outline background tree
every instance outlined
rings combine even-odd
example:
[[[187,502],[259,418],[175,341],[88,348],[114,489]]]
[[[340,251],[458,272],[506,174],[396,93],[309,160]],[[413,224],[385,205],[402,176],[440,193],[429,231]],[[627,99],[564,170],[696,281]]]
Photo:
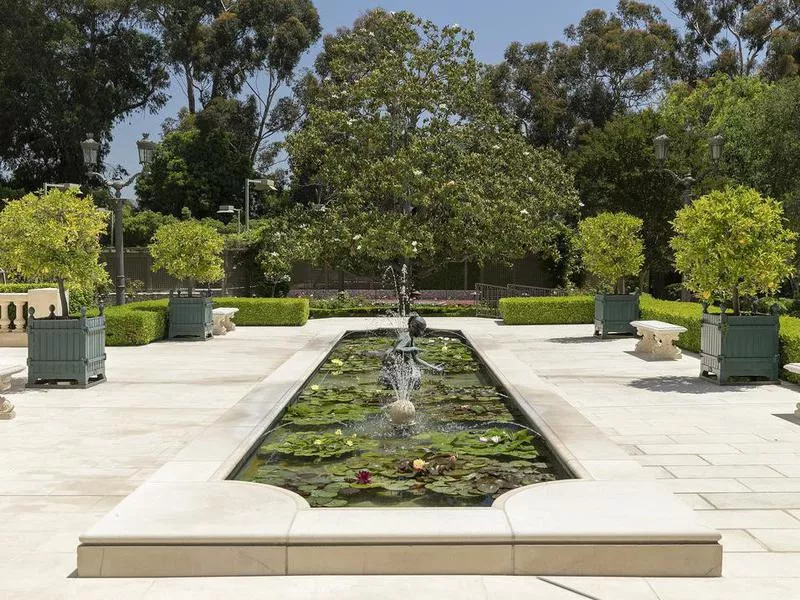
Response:
[[[209,225],[193,220],[189,220],[165,224],[157,230],[149,247],[150,253],[153,259],[153,271],[163,269],[176,279],[188,281],[188,294],[191,298],[195,282],[211,282],[220,280],[224,277],[223,262],[221,256],[224,245],[224,238]]]
[[[687,29],[685,42],[694,47],[699,61],[709,58],[703,65],[703,70],[708,74],[719,71],[730,76],[756,74],[764,58],[768,58],[768,71],[775,75],[793,74],[796,68],[793,53],[787,49],[787,32],[798,29],[798,18],[800,14],[800,2],[796,0],[675,0],[675,6]]]
[[[92,131],[98,141],[109,141],[112,127],[133,110],[159,110],[166,98],[164,91],[168,81],[159,40],[142,28],[136,0],[50,2],[42,0],[11,2],[1,0],[0,5],[0,169],[13,171],[15,186],[36,190],[45,181],[83,181],[85,170],[79,143]]]
[[[258,116],[257,104],[252,99],[243,103],[237,100],[216,98],[197,114],[183,113],[174,129],[166,133],[157,148],[147,172],[138,178],[136,188],[140,207],[179,217],[183,208],[188,208],[194,216],[199,218],[215,216],[220,204],[243,205],[243,181],[253,175],[250,159],[250,148],[255,138]]]
[[[576,173],[576,182],[583,205],[581,212],[588,217],[605,212],[624,212],[639,218],[643,221],[644,269],[667,272],[672,268],[672,255],[668,244],[672,233],[670,222],[682,204],[681,191],[672,178],[661,173],[653,152],[653,138],[663,130],[662,121],[657,113],[650,109],[639,113],[617,116],[600,128],[593,129],[581,139],[580,147],[568,158]]]
[[[57,282],[60,296],[62,316],[70,314],[66,290],[67,285],[76,290],[91,292],[108,280],[108,275],[99,261],[100,246],[98,238],[107,226],[108,213],[97,208],[90,196],[80,197],[73,191],[52,190],[41,198],[33,194],[29,194],[20,199],[9,201],[0,215],[0,264],[32,280],[48,280]]]
[[[655,6],[628,0],[621,0],[614,14],[597,9],[589,10],[579,23],[565,29],[566,42],[521,44],[515,41],[506,51],[504,62],[489,71],[495,102],[504,113],[516,120],[531,143],[535,145],[550,145],[563,150],[573,144],[577,134],[593,126],[601,126],[614,115],[641,108],[652,100],[675,72],[678,48],[678,37]]]
[[[289,85],[301,56],[320,37],[321,31],[318,14],[311,0],[181,0],[155,0],[147,14],[160,33],[171,65],[183,78],[189,114],[194,114],[216,99],[237,97],[242,91],[254,99],[257,112],[256,126],[248,150],[251,164],[256,164],[262,152],[267,152],[265,159],[269,162],[269,140],[277,133],[288,129],[299,116],[297,106],[290,97],[281,95],[282,89]]]
[[[317,240],[325,247],[320,256],[340,268],[356,271],[377,270],[388,262],[411,260],[418,269],[437,267],[448,261],[509,261],[531,251],[548,251],[578,205],[571,178],[556,154],[530,148],[514,127],[495,110],[481,84],[480,68],[471,51],[472,34],[456,26],[439,28],[406,12],[391,14],[377,9],[361,17],[351,29],[344,29],[325,40],[325,52],[317,61],[318,76],[303,126],[287,139],[292,168],[298,183],[315,186]]]

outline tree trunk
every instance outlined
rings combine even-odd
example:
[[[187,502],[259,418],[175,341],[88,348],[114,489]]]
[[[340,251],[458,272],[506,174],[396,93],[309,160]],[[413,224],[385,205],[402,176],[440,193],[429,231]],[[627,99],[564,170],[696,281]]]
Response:
[[[732,307],[734,315],[740,315],[740,302],[738,285],[734,286],[732,294],[732,302],[733,306]]]
[[[188,286],[187,293],[188,297],[192,297],[193,296],[194,286],[194,281],[191,277],[188,281]]]
[[[61,306],[61,312],[63,317],[68,317],[69,313],[69,307],[63,278],[57,278],[58,287]]]
[[[188,110],[190,114],[196,114],[196,106],[195,91],[191,67],[190,63],[185,63],[183,66],[185,72],[186,80]]]

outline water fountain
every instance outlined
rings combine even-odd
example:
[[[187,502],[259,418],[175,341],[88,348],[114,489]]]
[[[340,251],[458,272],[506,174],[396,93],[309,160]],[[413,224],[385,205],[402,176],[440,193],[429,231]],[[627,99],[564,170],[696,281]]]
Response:
[[[423,336],[427,328],[426,320],[414,313],[408,320],[408,329],[400,333],[391,348],[387,350],[384,357],[379,379],[382,384],[392,389],[396,400],[387,406],[387,413],[393,425],[401,427],[413,425],[416,409],[411,400],[412,391],[420,387],[422,378],[422,370],[427,369],[439,374],[443,370],[441,366],[430,364],[420,358],[420,349],[414,345],[414,338]]]

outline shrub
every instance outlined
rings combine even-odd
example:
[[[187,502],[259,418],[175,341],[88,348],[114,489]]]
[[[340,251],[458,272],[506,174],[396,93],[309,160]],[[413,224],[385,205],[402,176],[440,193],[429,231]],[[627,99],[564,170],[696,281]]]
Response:
[[[223,262],[221,256],[224,245],[224,238],[209,225],[192,220],[164,224],[158,228],[149,247],[150,253],[153,259],[153,272],[162,269],[178,280],[189,280],[189,294],[191,297],[195,282],[213,282],[224,278]]]
[[[594,323],[594,298],[590,296],[567,296],[565,297],[526,297],[502,298],[499,302],[500,313],[505,323],[511,325],[550,324],[565,324]]]
[[[145,345],[166,337],[167,330],[168,308],[167,300],[154,300],[109,307],[105,310],[106,324],[106,341],[108,346],[130,346]],[[92,315],[98,314],[96,309],[88,313]]]
[[[63,191],[55,189],[40,197],[30,193],[21,199],[9,201],[0,215],[0,263],[26,278],[46,277],[55,280],[59,290],[61,314],[68,315],[69,309],[65,288],[72,286],[85,290],[94,290],[109,278],[99,261],[100,251],[99,237],[106,227],[107,214],[96,207],[91,197],[79,197],[74,190]]]
[[[213,307],[225,307],[238,308],[239,312],[235,315],[235,324],[245,326],[298,326],[306,323],[309,316],[309,302],[307,298],[252,298],[220,297],[222,298],[212,298]]]
[[[0,284],[0,293],[26,293],[29,289],[46,288],[53,288],[58,286],[54,283],[6,283],[4,284]]]
[[[315,301],[310,310],[310,317],[314,319],[337,317],[378,317],[387,315],[387,311],[397,311],[397,306],[393,304],[380,304],[336,307],[322,306],[317,306]],[[438,305],[414,304],[411,310],[423,317],[458,317],[475,316],[475,307],[471,305]]]
[[[643,223],[641,219],[623,212],[615,213],[604,212],[594,217],[587,218],[579,223],[579,233],[576,244],[581,251],[585,267],[597,278],[599,292],[609,292],[616,289],[620,293],[626,293],[624,277],[638,275],[644,261],[642,240],[640,234]]]
[[[740,313],[739,296],[754,296],[758,294],[773,294],[793,271],[792,261],[795,252],[794,241],[798,236],[784,227],[783,207],[771,198],[762,197],[756,190],[745,187],[729,187],[724,190],[715,190],[680,210],[673,222],[677,235],[669,242],[675,253],[676,268],[684,275],[686,287],[707,302],[720,301],[732,307],[735,315]]]

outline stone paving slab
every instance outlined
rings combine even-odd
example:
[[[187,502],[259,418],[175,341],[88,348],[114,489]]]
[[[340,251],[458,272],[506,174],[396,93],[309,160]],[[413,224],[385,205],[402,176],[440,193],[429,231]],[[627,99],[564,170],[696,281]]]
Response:
[[[800,395],[795,385],[720,388],[697,379],[699,360],[688,353],[675,362],[647,362],[632,356],[633,339],[593,340],[590,325],[514,327],[477,319],[429,319],[429,325],[456,329],[468,325],[523,360],[532,372],[550,383],[589,420],[644,466],[662,468],[674,476],[663,480],[711,526],[722,528],[725,550],[722,579],[633,578],[559,578],[550,582],[535,577],[327,577],[81,580],[69,578],[75,567],[77,536],[191,442],[205,428],[310,339],[328,329],[346,326],[348,319],[312,321],[303,328],[238,328],[235,334],[204,343],[159,343],[140,348],[108,348],[109,383],[86,390],[23,390],[24,377],[14,377],[10,397],[17,407],[17,419],[0,423],[0,510],[5,517],[0,532],[0,598],[401,598],[580,598],[662,600],[800,599],[800,533],[800,493],[794,490],[800,480],[800,427],[775,415],[792,413]],[[765,466],[777,475],[763,478],[764,470],[679,471],[675,467],[707,467]],[[25,348],[0,348],[0,363],[24,363]]]

